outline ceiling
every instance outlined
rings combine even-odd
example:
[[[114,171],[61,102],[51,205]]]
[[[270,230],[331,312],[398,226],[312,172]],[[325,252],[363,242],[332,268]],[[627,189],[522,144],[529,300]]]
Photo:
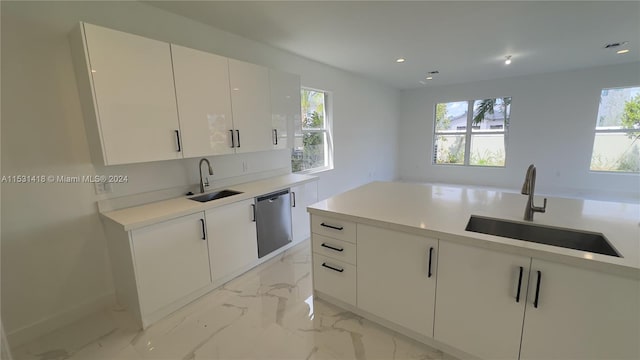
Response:
[[[640,2],[586,1],[551,2],[435,1],[295,1],[285,2],[263,1],[149,1],[154,6],[322,63],[363,75],[402,89],[457,83],[640,61]],[[623,55],[616,54],[616,49],[604,49],[604,44],[625,41],[630,52]],[[434,70],[441,72],[432,80],[426,80],[427,73]],[[504,65],[505,55],[512,55],[512,65]],[[403,63],[395,63],[400,56],[407,60]]]

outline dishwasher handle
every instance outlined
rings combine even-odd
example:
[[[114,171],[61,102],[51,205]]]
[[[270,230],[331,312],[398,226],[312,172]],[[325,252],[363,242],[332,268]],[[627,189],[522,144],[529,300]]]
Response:
[[[256,198],[256,202],[268,201],[272,201],[271,202],[275,201],[280,197],[284,195],[286,195],[290,193],[289,189],[285,189],[285,190],[275,192],[263,195]]]

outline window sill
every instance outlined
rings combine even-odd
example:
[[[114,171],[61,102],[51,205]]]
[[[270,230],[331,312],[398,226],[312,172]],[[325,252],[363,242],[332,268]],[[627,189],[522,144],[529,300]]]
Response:
[[[469,168],[479,168],[500,169],[505,169],[506,167],[507,166],[491,165],[474,165],[454,164],[443,163],[441,164],[436,164],[432,163],[431,165],[436,166],[454,167]]]
[[[310,175],[328,171],[333,170],[333,166],[329,166],[325,167],[321,167],[309,169],[297,172],[294,172],[294,174]]]
[[[640,172],[628,171],[605,170],[591,170],[590,168],[589,172],[593,174],[617,175],[636,175],[636,176],[640,175]]]

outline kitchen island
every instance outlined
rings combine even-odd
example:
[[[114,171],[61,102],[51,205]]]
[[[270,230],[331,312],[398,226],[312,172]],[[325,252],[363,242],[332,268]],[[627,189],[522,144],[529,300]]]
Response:
[[[618,257],[467,231],[465,227],[471,215],[510,220],[525,223],[522,219],[526,198],[521,194],[459,186],[382,182],[374,182],[310,206],[314,271],[314,290],[317,297],[327,300],[416,339],[463,357],[526,359],[555,358],[601,358],[640,359],[640,274],[640,206],[636,204],[557,198],[549,198],[546,214],[537,214],[532,224],[602,233],[622,257]]]

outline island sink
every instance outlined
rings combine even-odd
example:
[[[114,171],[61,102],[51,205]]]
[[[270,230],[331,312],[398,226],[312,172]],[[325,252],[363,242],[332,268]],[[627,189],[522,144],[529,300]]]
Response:
[[[558,228],[554,227],[535,225],[472,215],[465,229],[469,231],[521,240],[566,248],[618,257],[622,257],[608,241],[603,234],[591,232]]]
[[[201,195],[189,198],[190,199],[196,201],[202,202],[206,202],[223,198],[243,193],[241,192],[230,190],[222,190],[220,191],[214,192]]]

